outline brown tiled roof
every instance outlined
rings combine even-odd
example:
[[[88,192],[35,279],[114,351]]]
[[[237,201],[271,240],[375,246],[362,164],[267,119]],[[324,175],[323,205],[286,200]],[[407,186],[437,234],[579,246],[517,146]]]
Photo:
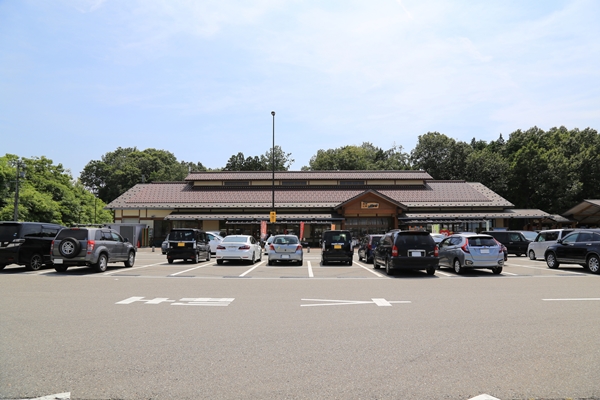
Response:
[[[387,186],[379,188],[370,186],[361,188],[326,187],[277,188],[275,192],[276,207],[303,208],[312,207],[332,208],[369,190],[373,190],[391,199],[408,207],[509,207],[513,205],[481,184],[459,181],[427,181],[426,187],[397,187]],[[152,183],[137,185],[106,206],[111,209],[134,208],[180,208],[208,208],[217,209],[245,207],[262,208],[271,207],[272,197],[272,190],[250,188],[224,189],[208,188],[210,189],[194,188],[191,183]]]
[[[370,180],[385,179],[408,180],[422,180],[433,179],[426,171],[414,171],[410,170],[404,171],[376,171],[371,170],[367,171],[275,171],[275,179],[280,180]],[[221,181],[232,180],[236,181],[241,180],[270,180],[274,177],[272,171],[202,171],[200,172],[192,172],[186,177],[185,181]]]

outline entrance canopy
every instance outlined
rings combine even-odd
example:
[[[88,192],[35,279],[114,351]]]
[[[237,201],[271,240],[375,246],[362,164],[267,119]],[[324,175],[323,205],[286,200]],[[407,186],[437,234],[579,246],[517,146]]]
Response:
[[[577,221],[579,225],[588,225],[586,226],[600,225],[600,200],[585,200],[579,204],[564,213],[563,215],[573,220]]]
[[[406,213],[398,217],[399,222],[406,224],[422,224],[427,223],[432,224],[455,223],[476,222],[484,223],[487,221],[495,219],[526,218],[547,218],[551,216],[547,213],[541,210],[529,209],[525,210],[521,209],[508,209],[500,211],[480,212],[444,213]]]

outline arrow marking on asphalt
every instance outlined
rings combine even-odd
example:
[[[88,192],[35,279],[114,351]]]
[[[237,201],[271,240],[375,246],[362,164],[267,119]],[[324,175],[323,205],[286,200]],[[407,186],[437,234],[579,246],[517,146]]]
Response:
[[[302,304],[301,307],[318,306],[346,305],[372,304],[382,307],[383,306],[392,306],[392,304],[407,304],[412,302],[410,301],[388,301],[382,298],[374,298],[369,301],[338,300],[320,299],[300,299],[304,301],[325,302],[320,304]]]

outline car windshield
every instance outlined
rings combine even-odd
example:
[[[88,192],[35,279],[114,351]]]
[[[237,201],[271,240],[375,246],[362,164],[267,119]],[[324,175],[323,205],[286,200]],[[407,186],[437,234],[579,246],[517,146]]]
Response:
[[[222,243],[244,243],[248,241],[248,237],[244,236],[228,236],[223,239]]]

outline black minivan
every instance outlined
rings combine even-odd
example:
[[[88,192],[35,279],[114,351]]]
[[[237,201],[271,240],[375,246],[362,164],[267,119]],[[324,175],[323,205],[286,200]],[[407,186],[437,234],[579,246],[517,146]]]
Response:
[[[205,232],[199,229],[187,228],[174,228],[168,235],[168,245],[166,250],[167,260],[169,264],[173,263],[177,259],[181,259],[185,261],[189,260],[196,263],[202,259],[210,262],[211,254],[209,240]]]
[[[37,222],[16,222],[2,221],[0,224],[0,270],[4,269],[7,265],[12,264],[24,265],[27,270],[38,270],[44,265],[51,265],[51,259],[50,250],[52,241],[60,230],[65,227],[57,224]]]
[[[522,255],[527,253],[528,246],[531,241],[525,238],[525,237],[521,232],[517,231],[485,231],[481,234],[486,234],[491,236],[504,245],[507,249],[507,253],[516,255],[518,257]]]
[[[439,269],[439,250],[437,245],[431,235],[426,231],[394,230],[387,233],[380,241],[373,254],[373,268],[378,269],[382,266],[384,266],[388,275],[392,274],[395,269],[413,270],[426,270],[428,275],[434,275],[436,270]]]
[[[329,230],[322,233],[322,255],[321,259],[322,265],[326,265],[331,261],[336,261],[352,265],[354,251],[352,247],[352,235],[350,231],[346,230]]]

